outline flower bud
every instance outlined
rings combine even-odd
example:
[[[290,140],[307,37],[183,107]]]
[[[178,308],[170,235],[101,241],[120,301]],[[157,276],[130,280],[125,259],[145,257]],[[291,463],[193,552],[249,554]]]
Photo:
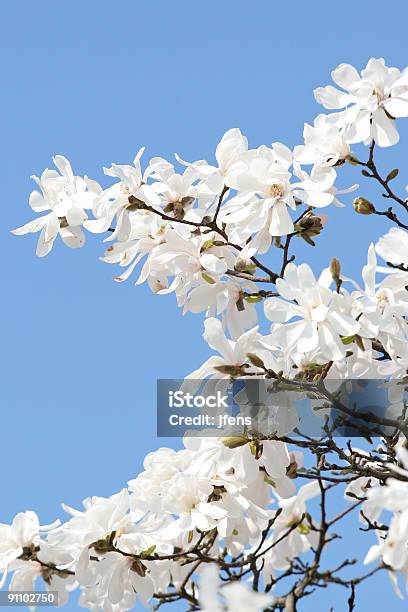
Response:
[[[322,229],[324,224],[328,219],[323,216],[316,215],[310,211],[304,215],[302,219],[295,225],[295,232],[308,243],[315,247],[315,244],[311,237],[319,235]]]
[[[253,353],[247,353],[247,357],[252,365],[259,368],[265,368],[264,362],[263,361],[260,357]]]
[[[245,306],[243,298],[243,297],[240,293],[240,295],[237,301],[236,302],[236,307],[239,312],[241,312],[245,310]]]
[[[222,439],[223,444],[228,448],[233,449],[238,448],[247,444],[249,440],[247,438],[240,436],[230,436],[232,437],[227,437]]]
[[[100,539],[102,540],[98,540],[90,545],[91,546],[89,547],[94,549],[96,553],[100,554],[104,554],[111,551],[112,549],[110,542],[106,539]]]
[[[286,474],[288,478],[293,479],[297,478],[297,470],[298,466],[296,461],[292,461],[287,467],[286,470]]]
[[[353,205],[354,209],[358,214],[367,215],[373,214],[375,212],[375,208],[374,206],[370,201],[363,197],[359,197],[355,199],[354,198]]]
[[[248,303],[257,303],[261,301],[263,299],[261,295],[248,295],[250,296],[246,296],[245,299]]]
[[[338,259],[334,257],[331,261],[330,266],[330,270],[333,277],[334,278],[338,278],[340,275],[341,270],[341,266],[339,261]]]
[[[243,366],[226,365],[214,366],[214,369],[219,372],[223,374],[228,375],[232,377],[238,377],[243,375],[244,373],[243,369],[244,367],[248,367],[250,366],[244,364]]]
[[[360,165],[359,159],[354,156],[350,154],[345,157],[346,161],[352,165]]]
[[[299,524],[296,531],[302,535],[306,535],[310,533],[311,529],[306,524],[303,523]]]
[[[234,267],[235,271],[239,272],[254,273],[256,270],[256,266],[251,259],[238,259],[235,264]]]
[[[144,577],[146,574],[147,569],[145,565],[139,560],[141,559],[135,559],[132,564],[130,568],[133,572],[137,573],[139,576]]]
[[[216,282],[212,277],[203,271],[202,273],[202,277],[207,283],[211,284],[215,284]]]
[[[156,545],[152,545],[147,549],[141,552],[141,557],[147,557],[151,555],[155,552],[156,548]]]
[[[133,195],[129,195],[128,200],[129,203],[126,208],[129,212],[133,212],[137,210],[142,210],[146,208],[146,203],[141,200]]]
[[[386,182],[388,183],[390,181],[394,179],[398,176],[399,172],[399,170],[398,168],[394,168],[394,169],[390,171],[386,178]]]
[[[208,240],[206,240],[202,245],[200,249],[200,253],[202,253],[214,246],[214,241],[210,239]]]

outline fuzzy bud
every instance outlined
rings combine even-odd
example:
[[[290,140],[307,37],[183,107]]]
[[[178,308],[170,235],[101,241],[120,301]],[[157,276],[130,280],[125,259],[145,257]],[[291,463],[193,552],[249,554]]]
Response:
[[[235,264],[234,267],[235,271],[240,272],[250,273],[250,274],[254,273],[256,269],[256,265],[249,259],[238,259]]]
[[[250,441],[246,438],[241,436],[230,436],[232,437],[227,437],[222,440],[223,444],[228,448],[233,449],[238,448],[247,444]]]
[[[330,271],[334,279],[339,278],[341,270],[341,266],[339,261],[338,259],[334,257],[331,261],[330,266]]]
[[[367,215],[373,214],[375,212],[375,208],[374,206],[370,201],[363,197],[359,197],[355,199],[354,198],[353,205],[354,209],[358,214]]]

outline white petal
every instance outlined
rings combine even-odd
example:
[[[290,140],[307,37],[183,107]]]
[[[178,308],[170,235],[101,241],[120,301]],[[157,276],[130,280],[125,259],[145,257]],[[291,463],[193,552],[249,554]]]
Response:
[[[72,179],[74,175],[73,174],[72,168],[70,163],[67,158],[61,155],[54,155],[53,160],[55,165],[60,171],[62,175]]]
[[[38,240],[36,252],[37,257],[43,257],[45,256],[51,251],[55,237],[51,240],[46,241],[46,232],[47,226],[45,225],[42,230]]]
[[[296,305],[292,304],[280,299],[280,298],[273,297],[266,300],[264,306],[265,315],[270,321],[274,322],[281,323],[289,321],[292,317],[300,315],[302,311]]]
[[[338,360],[344,357],[345,353],[345,348],[340,339],[338,335],[334,333],[330,326],[325,323],[321,323],[318,328],[319,339],[319,343],[321,351],[326,358],[330,360]]]
[[[227,266],[224,260],[219,259],[219,258],[212,254],[206,253],[208,254],[201,255],[200,260],[201,265],[212,274],[219,275],[223,275],[227,270]]]
[[[383,109],[379,108],[372,114],[372,130],[373,138],[378,146],[383,147],[388,147],[396,144],[399,140],[399,135],[395,125],[395,121],[388,117]]]
[[[29,197],[29,203],[32,209],[36,212],[42,212],[49,209],[50,207],[49,205],[44,198],[43,194],[35,190],[33,191],[32,191]]]
[[[288,209],[285,203],[278,201],[273,205],[271,212],[271,220],[269,230],[271,236],[280,236],[289,234],[293,233],[294,229],[293,222],[289,214]]]
[[[408,117],[408,99],[406,98],[393,97],[386,100],[383,105],[389,114],[394,117]]]
[[[323,106],[328,109],[339,109],[344,107],[354,100],[349,94],[346,94],[337,89],[332,86],[327,86],[325,87],[321,87],[314,90],[314,96],[317,102]]]
[[[68,209],[65,216],[66,216],[67,221],[70,226],[79,226],[83,223],[86,218],[85,214],[84,214],[83,210],[75,206],[72,206],[72,207]]]
[[[29,222],[21,227],[17,228],[11,232],[15,235],[24,235],[28,233],[34,233],[41,230],[45,225],[48,221],[49,215],[44,216]]]
[[[223,331],[221,322],[215,318],[209,318],[204,322],[205,330],[203,336],[209,346],[220,353],[224,358],[228,362],[233,365],[233,350],[230,341],[227,340]]]
[[[66,228],[60,228],[60,234],[61,238],[65,244],[71,248],[80,248],[84,246],[85,242],[85,236],[83,231],[81,227],[70,227]]]
[[[331,75],[332,79],[336,84],[344,89],[350,89],[350,86],[354,84],[360,80],[360,76],[357,71],[352,65],[343,63],[339,65],[336,69],[332,71]]]
[[[301,336],[297,344],[298,351],[301,353],[306,353],[312,351],[316,349],[318,345],[319,339],[317,331],[317,326],[311,322],[306,322],[305,320]]]

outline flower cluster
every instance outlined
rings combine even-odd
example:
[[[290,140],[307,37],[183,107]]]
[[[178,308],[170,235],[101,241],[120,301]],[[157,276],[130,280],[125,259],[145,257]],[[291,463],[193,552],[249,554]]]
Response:
[[[127,488],[108,498],[92,497],[83,501],[83,511],[63,506],[72,517],[65,523],[41,528],[35,513],[18,514],[11,526],[1,524],[0,567],[3,572],[3,585],[9,570],[14,572],[12,587],[33,590],[36,579],[41,575],[49,588],[60,592],[60,603],[66,600],[68,591],[80,587],[80,605],[95,609],[132,609],[137,596],[146,605],[153,595],[182,589],[188,593],[193,588],[190,567],[186,560],[195,561],[204,555],[233,559],[257,551],[260,557],[266,550],[267,566],[263,571],[266,580],[277,569],[288,566],[292,558],[312,547],[315,536],[307,527],[310,518],[306,518],[306,501],[319,493],[315,483],[306,485],[297,492],[288,474],[289,467],[296,460],[281,441],[264,442],[260,450],[255,452],[249,440],[242,441],[239,447],[231,448],[227,441],[214,438],[186,438],[184,449],[177,452],[168,448],[162,448],[146,457],[143,472],[130,482]],[[277,515],[276,523],[265,538],[265,531]],[[279,540],[288,529],[291,536],[287,539]]]
[[[297,423],[288,394],[281,399],[273,434],[263,440],[247,431],[227,438],[185,437],[183,450],[161,449],[146,456],[144,470],[121,491],[108,498],[86,498],[82,511],[63,506],[71,517],[67,522],[41,528],[34,512],[18,514],[11,525],[0,525],[0,555],[1,587],[11,576],[10,589],[33,589],[37,578],[42,578],[48,589],[58,591],[60,605],[66,601],[69,592],[79,588],[81,607],[119,612],[133,608],[138,597],[146,607],[154,597],[160,604],[185,600],[192,608],[210,612],[271,609],[294,609],[295,602],[312,588],[332,582],[352,589],[348,605],[353,609],[357,581],[343,580],[334,572],[319,572],[323,548],[331,541],[330,528],[350,510],[328,521],[325,497],[330,487],[347,482],[346,495],[363,508],[361,518],[379,537],[365,561],[380,559],[379,569],[387,567],[396,585],[395,572],[399,571],[408,585],[408,461],[404,443],[408,430],[401,416],[408,366],[408,225],[400,217],[408,212],[408,200],[397,195],[391,187],[399,169],[381,175],[374,159],[376,147],[388,147],[398,142],[397,118],[408,116],[408,71],[387,67],[383,59],[371,59],[360,75],[350,64],[340,64],[331,75],[336,85],[315,89],[315,99],[333,113],[320,115],[304,127],[304,141],[292,150],[278,142],[251,149],[245,136],[236,128],[226,132],[216,147],[214,163],[203,160],[188,162],[176,155],[177,165],[155,156],[142,167],[142,148],[131,165],[113,164],[103,172],[114,181],[106,189],[90,178],[75,175],[66,157],[54,156],[57,171],[45,169],[29,199],[32,210],[45,214],[13,231],[18,235],[40,231],[36,255],[48,255],[58,235],[71,248],[83,247],[86,233],[106,234],[103,261],[123,268],[114,280],[124,282],[139,268],[136,284],[147,282],[155,294],[174,293],[182,312],[204,313],[204,338],[215,354],[186,377],[185,386],[206,378],[221,388],[236,379],[274,379],[290,389],[301,380],[318,384],[326,379],[334,384],[351,379],[386,379],[398,384],[389,389],[390,405],[398,407],[397,419],[388,415],[383,446],[369,454],[366,450],[339,447],[328,432],[328,441],[308,439],[297,444],[317,458],[316,469],[305,468],[302,452],[292,450],[287,435]],[[295,262],[290,250],[299,237],[312,247],[328,225],[330,206],[348,206],[337,198],[359,188],[357,183],[340,190],[337,175],[347,163],[361,170],[363,176],[380,185],[389,206],[385,211],[359,194],[352,206],[359,215],[380,215],[394,226],[370,244],[360,283],[344,275],[340,260],[333,258],[317,278],[308,264]],[[289,576],[302,576],[284,596],[275,595],[275,584]],[[309,393],[324,416],[326,411],[314,387]],[[389,527],[379,522],[385,509],[393,514]],[[309,507],[320,497],[320,518],[316,518]],[[361,160],[354,148],[358,144],[369,148]],[[257,321],[262,313],[268,324],[267,331]],[[314,553],[314,562],[304,561],[305,553]],[[272,253],[273,270],[263,256]],[[337,452],[337,462],[326,457]],[[307,483],[295,486],[303,476]],[[250,572],[253,582],[244,582]]]

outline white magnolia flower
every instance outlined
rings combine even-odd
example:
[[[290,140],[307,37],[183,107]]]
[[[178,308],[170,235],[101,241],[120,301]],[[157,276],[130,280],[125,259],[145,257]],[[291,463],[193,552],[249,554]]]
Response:
[[[34,212],[44,212],[48,210],[52,211],[12,231],[16,236],[41,231],[37,246],[36,254],[41,257],[47,255],[51,250],[56,237],[60,235],[65,244],[72,248],[82,247],[85,243],[85,237],[82,228],[88,218],[85,210],[92,207],[101,190],[98,184],[94,181],[74,175],[69,161],[64,156],[56,155],[53,159],[55,165],[59,171],[45,169],[40,178],[31,176],[40,188],[41,192],[35,190],[30,194],[29,203]]]
[[[197,222],[201,220],[204,216],[213,217],[217,209],[220,197],[225,198],[228,191],[228,179],[230,171],[236,163],[249,155],[247,140],[238,128],[233,128],[226,132],[219,143],[216,148],[215,154],[217,165],[210,164],[205,160],[200,160],[192,163],[184,161],[176,154],[176,159],[183,165],[187,167],[192,176],[198,179],[196,186],[196,193],[198,208],[188,210],[185,219]]]
[[[289,234],[294,231],[293,221],[289,213],[289,209],[295,210],[299,200],[317,207],[327,206],[334,201],[337,191],[334,187],[336,173],[333,168],[316,166],[310,175],[300,169],[299,164],[294,164],[293,173],[289,170],[292,163],[292,152],[282,143],[273,143],[272,148],[261,147],[245,159],[234,164],[228,176],[228,185],[238,192],[221,209],[220,217],[227,226],[228,235],[232,242],[244,245],[251,236],[259,234],[251,242],[251,247],[263,252],[271,245],[271,237]],[[293,177],[300,179],[300,182],[293,182]]]
[[[283,278],[277,280],[276,286],[281,298],[270,298],[265,301],[265,314],[267,318],[275,323],[286,323],[272,329],[272,338],[288,351],[295,349],[300,353],[306,353],[319,348],[322,354],[328,361],[340,359],[346,355],[346,348],[341,340],[340,335],[350,336],[358,332],[359,324],[349,313],[346,307],[345,298],[329,289],[332,279],[326,268],[317,281],[309,266],[305,264],[297,266],[291,262],[286,268]],[[294,317],[299,318],[294,322],[285,324]],[[287,300],[295,301],[295,303],[288,302]]]
[[[164,243],[166,234],[169,229],[169,225],[161,221],[159,217],[151,213],[144,211],[138,211],[130,216],[131,228],[127,241],[119,241],[109,246],[101,260],[110,264],[117,264],[127,269],[120,274],[114,277],[115,282],[125,282],[132,274],[135,268],[140,261],[151,253],[156,246]],[[156,293],[168,288],[167,277],[160,273],[156,275],[150,270],[148,259],[141,270],[139,278],[135,284],[139,284],[147,280],[152,290]]]
[[[215,156],[218,166],[214,166],[203,160],[197,162],[191,163],[183,161],[178,155],[176,157],[179,162],[192,168],[200,178],[204,179],[213,178],[205,184],[211,185],[215,192],[219,193],[223,186],[230,170],[234,164],[247,154],[248,150],[248,141],[238,128],[232,128],[226,132],[219,142],[215,151]]]
[[[363,267],[362,275],[365,282],[364,290],[358,290],[352,293],[353,305],[353,313],[360,323],[360,334],[367,338],[385,338],[384,345],[389,347],[389,335],[403,341],[406,337],[406,323],[405,318],[408,314],[408,295],[405,287],[408,283],[408,273],[404,272],[391,273],[394,271],[387,268],[383,269],[389,274],[379,283],[376,282],[377,260],[373,243],[369,248],[367,265]]]
[[[220,588],[217,566],[213,565],[208,565],[201,573],[199,596],[202,612],[262,612],[267,606],[272,604],[274,599],[271,595],[254,592],[249,586],[242,582],[236,582]]]
[[[39,520],[37,514],[32,511],[27,511],[16,515],[11,525],[4,524],[0,524],[0,571],[3,575],[0,581],[0,589],[4,586],[7,577],[8,567],[25,553],[29,553],[32,549],[37,547],[40,551],[41,534],[55,528],[59,525],[59,520],[48,526],[40,526]]]
[[[151,251],[137,283],[143,282],[148,275],[170,277],[174,278],[167,288],[159,293],[169,293],[176,290],[180,306],[184,305],[189,291],[194,287],[201,284],[215,284],[227,271],[231,267],[233,268],[235,259],[229,247],[214,245],[215,237],[209,234],[192,237],[184,236],[175,230],[169,230],[166,234],[164,240]]]
[[[374,515],[378,519],[385,510],[393,514],[387,531],[379,533],[378,544],[371,547],[366,556],[364,563],[370,563],[379,558],[390,567],[401,572],[407,584],[408,570],[408,486],[407,482],[394,478],[388,478],[384,486],[373,486],[367,492],[367,500],[364,504],[364,510]],[[400,447],[398,451],[398,457],[403,467],[390,464],[389,468],[407,479],[408,475],[408,454],[405,448]],[[391,580],[395,591],[401,598],[395,575]]]
[[[223,331],[221,322],[215,318],[208,318],[204,323],[205,330],[203,336],[210,347],[219,352],[220,356],[212,356],[199,368],[184,378],[187,380],[192,379],[200,380],[209,376],[213,378],[229,379],[232,372],[223,372],[217,369],[224,366],[236,368],[237,372],[249,366],[247,354],[261,347],[259,343],[260,335],[256,327],[244,333],[235,341],[228,339]]]
[[[373,139],[380,147],[387,147],[397,143],[399,139],[398,131],[395,126],[395,118],[408,116],[408,74],[405,69],[402,73],[396,68],[387,68],[383,59],[377,59],[371,58],[360,76],[355,68],[348,64],[340,64],[332,73],[332,79],[343,91],[331,86],[316,89],[314,93],[316,101],[328,109],[337,109],[346,108],[345,110],[331,115],[330,119],[337,125],[345,128],[345,137],[349,143],[367,142]]]
[[[123,534],[132,528],[132,517],[129,513],[130,499],[128,490],[124,489],[108,498],[96,497],[87,498],[83,502],[84,510],[77,510],[63,504],[64,510],[73,517],[50,534],[49,539],[50,544],[59,546],[76,558],[80,556],[84,549],[97,542],[105,540],[109,536],[114,535],[113,544]]]
[[[190,311],[195,313],[205,311],[207,317],[214,317],[220,315],[224,326],[226,327],[232,339],[236,339],[245,331],[255,326],[258,319],[256,309],[254,303],[250,303],[244,299],[244,290],[249,293],[258,291],[257,286],[250,281],[244,281],[240,284],[230,281],[221,281],[212,284],[206,283],[193,288],[184,307],[184,312]]]
[[[177,451],[167,448],[161,448],[156,451],[148,454],[145,458],[144,463],[144,471],[128,483],[129,489],[132,493],[131,500],[132,507],[139,509],[143,512],[148,511],[155,513],[163,513],[161,492],[163,484],[171,480],[178,474],[185,472],[190,465],[192,458],[192,453],[184,448],[182,451]]]
[[[141,602],[147,607],[149,601],[153,596],[155,587],[146,564],[135,562],[134,558],[126,556],[116,552],[108,552],[96,563],[89,561],[89,551],[86,550],[75,572],[79,582],[84,587],[82,598],[87,601],[94,600],[97,604],[97,609],[122,611],[132,609],[136,602],[136,597],[140,598]]]
[[[297,177],[301,180],[296,184],[296,188],[303,191],[300,192],[302,201],[308,204],[314,208],[320,208],[325,207],[329,204],[333,203],[336,207],[342,207],[346,206],[335,196],[349,193],[354,191],[358,188],[358,184],[354,184],[347,188],[339,189],[334,185],[337,176],[334,169],[326,166],[319,166],[315,165],[311,171],[310,175],[295,163],[294,166]]]
[[[348,352],[346,357],[333,363],[326,376],[326,380],[344,380],[361,378],[366,379],[381,379],[385,377],[383,369],[383,362],[377,360],[378,353],[372,347],[372,341],[365,338],[361,338],[362,347],[353,342],[347,345]]]
[[[129,196],[133,196],[137,200],[156,208],[160,207],[161,201],[159,195],[155,193],[151,186],[145,183],[140,161],[145,148],[141,148],[134,159],[133,166],[113,164],[110,168],[103,168],[106,175],[120,179],[116,183],[101,193],[93,205],[93,212],[96,218],[85,222],[86,229],[94,233],[102,233],[107,231],[110,227],[114,218],[116,217],[116,228],[105,241],[111,241],[115,239],[122,241],[129,239],[131,228],[130,216],[135,207],[129,201]]]
[[[318,530],[313,530],[309,520],[306,516],[307,507],[306,502],[320,494],[319,482],[314,481],[302,486],[293,497],[279,500],[279,504],[282,510],[274,523],[272,535],[266,539],[261,549],[269,549],[265,556],[265,562],[263,573],[266,579],[270,578],[274,570],[286,570],[290,565],[290,561],[301,554],[317,546],[319,537]],[[288,534],[286,538],[282,536]]]
[[[150,162],[145,174],[144,178],[150,177],[156,181],[152,184],[152,188],[161,198],[165,213],[176,218],[184,218],[186,213],[191,207],[197,196],[197,186],[193,183],[197,183],[197,174],[191,167],[187,167],[183,174],[175,173],[174,166],[162,158],[153,158]]]
[[[210,503],[209,499],[214,489],[212,483],[206,479],[199,479],[196,477],[179,473],[174,476],[171,480],[164,484],[161,491],[163,511],[178,517],[175,521],[162,531],[161,535],[164,540],[170,539],[172,540],[178,536],[180,532],[190,532],[196,529],[203,531],[208,531],[217,526],[218,521],[227,516],[227,510],[214,503]]]
[[[256,156],[249,158],[248,162],[242,161],[235,163],[228,176],[228,185],[236,190],[237,194],[223,207],[221,214],[222,221],[226,223],[229,231],[229,226],[233,225],[232,236],[239,235],[239,243],[244,244],[249,236],[260,231],[267,225],[270,236],[280,236],[293,232],[293,223],[288,211],[288,207],[294,210],[296,206],[293,192],[295,187],[290,183],[291,175],[289,168],[292,162],[292,155],[289,149],[280,143],[274,143],[271,150],[262,146]]]
[[[13,574],[9,584],[9,591],[36,591],[36,581],[42,577],[47,592],[57,592],[58,607],[64,606],[67,602],[69,598],[69,593],[73,591],[78,585],[75,576],[66,574],[60,575],[52,571],[45,573],[43,564],[63,569],[71,565],[72,560],[71,556],[64,551],[41,540],[39,547],[39,551],[36,553],[41,562],[32,560],[28,561],[22,560],[18,560],[12,563]]]
[[[295,147],[293,153],[295,162],[302,164],[311,164],[319,166],[332,166],[337,165],[344,161],[350,154],[350,148],[345,136],[345,129],[338,126],[327,120],[327,116],[320,115],[315,118],[313,127],[305,122],[303,131],[304,141],[304,145],[299,145]]]
[[[388,232],[379,239],[375,246],[376,251],[385,261],[398,266],[401,264],[408,268],[408,232],[400,228],[391,228]]]

